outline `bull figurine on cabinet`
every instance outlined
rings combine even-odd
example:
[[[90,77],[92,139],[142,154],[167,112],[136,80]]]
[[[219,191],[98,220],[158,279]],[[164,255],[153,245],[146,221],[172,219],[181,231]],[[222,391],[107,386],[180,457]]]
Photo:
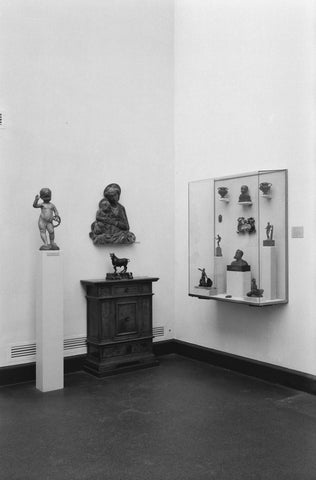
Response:
[[[110,256],[114,270],[114,274],[112,273],[113,274],[108,273],[106,277],[106,279],[111,280],[132,279],[133,277],[132,273],[131,272],[127,272],[127,267],[129,261],[131,261],[127,258],[118,258],[114,253],[110,253]],[[118,267],[119,268],[123,269],[119,272],[117,272]]]

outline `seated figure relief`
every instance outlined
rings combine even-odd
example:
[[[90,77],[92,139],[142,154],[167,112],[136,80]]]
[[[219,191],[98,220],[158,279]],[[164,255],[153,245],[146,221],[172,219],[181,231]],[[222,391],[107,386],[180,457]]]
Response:
[[[91,231],[89,235],[95,245],[102,245],[110,243],[119,244],[125,244],[134,243],[136,239],[135,235],[129,229],[129,224],[124,206],[119,203],[121,193],[121,189],[119,185],[115,183],[111,183],[104,189],[104,197],[99,203],[99,208],[96,213],[96,219],[91,226]]]

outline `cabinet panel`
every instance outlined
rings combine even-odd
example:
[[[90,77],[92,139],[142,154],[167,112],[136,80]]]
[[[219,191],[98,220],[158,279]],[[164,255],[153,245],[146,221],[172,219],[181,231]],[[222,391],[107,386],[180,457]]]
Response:
[[[138,311],[138,306],[137,301],[120,301],[116,303],[116,316],[115,314],[116,322],[115,336],[130,335],[137,335],[140,324],[140,315]]]
[[[149,284],[138,284],[134,285],[123,285],[113,286],[112,289],[112,294],[116,296],[120,296],[138,294],[147,293],[151,293],[151,285]]]

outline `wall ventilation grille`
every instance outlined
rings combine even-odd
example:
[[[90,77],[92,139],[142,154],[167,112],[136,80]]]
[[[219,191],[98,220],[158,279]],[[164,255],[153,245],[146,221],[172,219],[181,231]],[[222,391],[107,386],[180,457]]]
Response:
[[[154,327],[152,331],[153,332],[153,336],[156,337],[160,336],[164,336],[164,326],[160,326],[158,327]]]
[[[28,344],[16,344],[10,346],[9,355],[11,362],[16,363],[21,363],[25,362],[35,361],[36,353],[36,343],[30,343]],[[78,336],[64,339],[64,353],[66,357],[73,354],[86,353],[86,348],[87,344],[86,337]],[[157,337],[164,336],[164,326],[160,326],[158,327],[154,327],[152,330],[153,337]]]
[[[11,358],[13,359],[23,357],[35,356],[36,354],[36,347],[35,343],[31,343],[33,344],[18,345],[12,346],[11,349]]]
[[[65,339],[64,342],[64,350],[70,350],[78,348],[86,347],[87,342],[85,337],[77,337],[75,338]]]
[[[36,357],[36,343],[32,343],[28,344],[16,344],[10,346],[9,355],[9,359],[11,363],[23,363],[35,361]],[[69,356],[75,354],[81,354],[86,353],[86,337],[73,337],[64,339],[64,356]]]

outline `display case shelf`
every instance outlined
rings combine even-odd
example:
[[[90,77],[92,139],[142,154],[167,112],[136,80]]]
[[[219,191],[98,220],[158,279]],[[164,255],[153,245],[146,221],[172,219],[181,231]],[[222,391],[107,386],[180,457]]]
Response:
[[[288,259],[287,186],[287,170],[266,170],[249,173],[191,182],[189,184],[189,295],[201,298],[259,306],[273,305],[288,302]]]

